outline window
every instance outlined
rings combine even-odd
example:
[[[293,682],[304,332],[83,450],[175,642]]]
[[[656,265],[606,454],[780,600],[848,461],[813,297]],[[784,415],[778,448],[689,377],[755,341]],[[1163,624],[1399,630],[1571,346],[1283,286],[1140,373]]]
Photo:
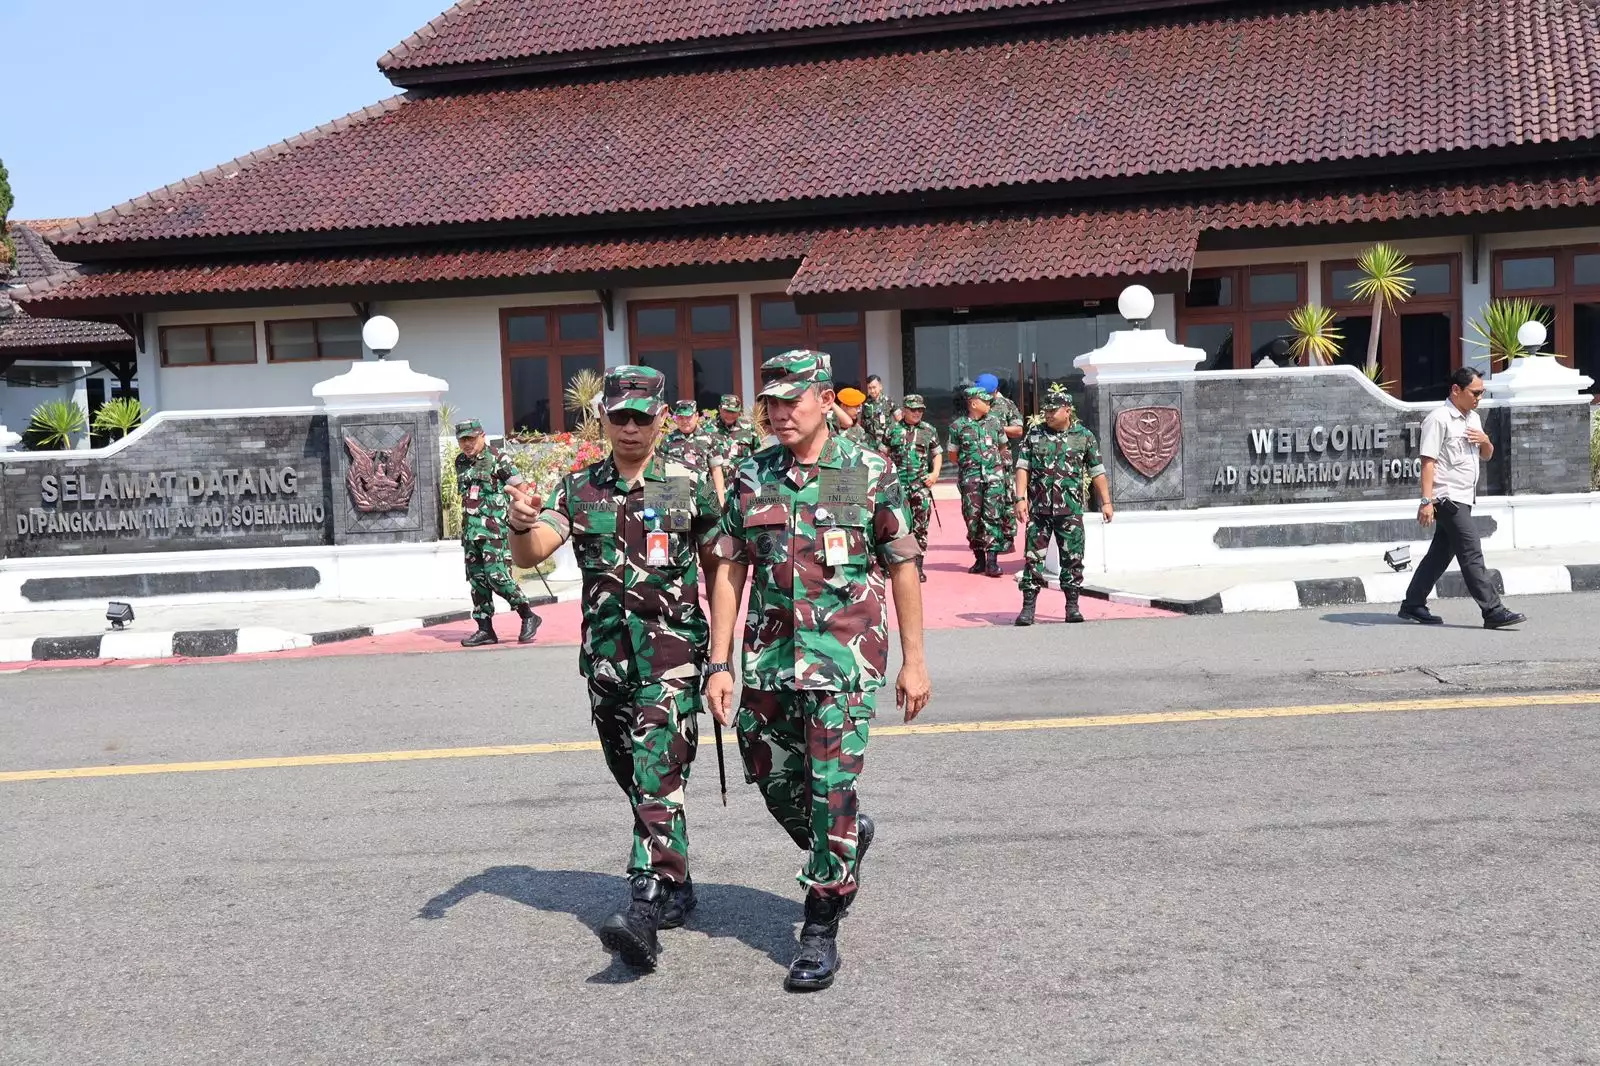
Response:
[[[1286,264],[1196,271],[1180,308],[1178,327],[1180,343],[1207,351],[1201,370],[1248,368],[1265,356],[1282,363],[1287,357],[1290,333],[1286,320],[1288,313],[1305,302],[1305,264]]]
[[[667,378],[666,390],[668,401],[693,398],[701,410],[715,409],[722,394],[740,394],[738,321],[736,297],[706,299],[634,302],[629,304],[631,362],[660,371]]]
[[[604,372],[600,308],[588,306],[564,306],[544,308],[508,308],[501,311],[502,354],[506,433],[521,431],[560,432],[576,426],[579,416],[565,410],[564,398],[567,385],[580,371]]]
[[[1504,251],[1495,253],[1492,262],[1492,293],[1495,298],[1527,297],[1546,308],[1550,334],[1544,350],[1560,353],[1563,361],[1600,382],[1600,246]]]
[[[778,294],[753,296],[755,323],[755,351],[758,364],[771,356],[795,349],[817,350],[830,354],[835,388],[850,386],[865,390],[867,367],[863,313],[854,311],[825,312],[807,315],[798,314],[790,297]]]
[[[359,359],[363,358],[362,323],[357,316],[332,318],[267,321],[266,326],[269,362],[286,362],[325,359]]]
[[[1398,307],[1395,313],[1385,312],[1380,331],[1379,364],[1382,378],[1402,400],[1423,402],[1445,399],[1449,392],[1449,375],[1461,365],[1460,256],[1419,257],[1412,260],[1413,296]],[[1364,368],[1372,330],[1371,301],[1357,299],[1353,291],[1361,276],[1354,260],[1326,262],[1323,267],[1323,303],[1340,313],[1336,323],[1343,333],[1340,362]]]
[[[163,366],[237,365],[255,364],[257,360],[255,323],[225,323],[205,325],[162,327],[159,332]]]

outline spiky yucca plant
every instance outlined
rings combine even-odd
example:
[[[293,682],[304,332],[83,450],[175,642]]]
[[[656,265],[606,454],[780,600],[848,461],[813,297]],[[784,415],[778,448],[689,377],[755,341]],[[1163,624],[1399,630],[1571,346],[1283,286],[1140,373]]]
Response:
[[[87,427],[87,417],[82,408],[73,401],[65,400],[52,400],[39,405],[32,414],[28,430],[43,449],[71,449],[73,445],[72,437],[83,433]]]
[[[125,437],[140,425],[148,415],[148,409],[140,400],[130,397],[119,397],[108,401],[99,408],[95,415],[92,425],[94,430],[107,434],[115,434],[117,440]]]
[[[1312,303],[1294,310],[1286,319],[1293,335],[1290,352],[1294,359],[1308,366],[1331,365],[1339,358],[1344,333],[1334,325],[1336,313],[1331,309]]]
[[[1358,258],[1357,267],[1361,277],[1350,290],[1357,299],[1370,300],[1372,305],[1372,320],[1365,366],[1368,376],[1373,378],[1378,361],[1381,320],[1384,311],[1392,311],[1414,293],[1414,281],[1411,275],[1412,265],[1404,255],[1388,243],[1379,243],[1370,248]]]
[[[1539,321],[1548,328],[1550,324],[1550,311],[1528,297],[1491,300],[1471,324],[1474,337],[1464,338],[1471,344],[1485,350],[1490,357],[1492,366],[1504,366],[1514,358],[1527,354],[1522,347],[1517,335],[1522,326],[1530,321]]]
[[[579,416],[579,424],[576,432],[582,439],[599,440],[603,434],[596,415],[597,403],[603,394],[604,382],[602,375],[590,370],[583,370],[574,375],[565,389],[565,408]]]

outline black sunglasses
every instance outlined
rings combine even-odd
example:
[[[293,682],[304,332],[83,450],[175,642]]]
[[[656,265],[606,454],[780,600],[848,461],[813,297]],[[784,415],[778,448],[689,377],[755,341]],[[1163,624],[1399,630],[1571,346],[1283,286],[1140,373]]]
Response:
[[[640,426],[649,426],[654,422],[655,416],[633,410],[623,410],[614,412],[608,412],[607,416],[608,420],[613,426],[620,427],[625,426],[631,423]]]

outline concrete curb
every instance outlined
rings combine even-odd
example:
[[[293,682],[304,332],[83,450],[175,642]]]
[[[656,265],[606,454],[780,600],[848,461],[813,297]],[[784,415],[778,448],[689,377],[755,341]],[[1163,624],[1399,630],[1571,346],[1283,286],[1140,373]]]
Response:
[[[82,636],[0,639],[0,663],[65,661],[70,660],[152,660],[170,658],[196,658],[286,651],[461,622],[472,618],[469,609],[313,633],[296,633],[269,627],[251,627],[163,632],[117,631]],[[530,597],[530,604],[536,608],[558,602],[554,596]]]
[[[1240,584],[1199,600],[1177,600],[1085,585],[1083,596],[1194,615],[1294,610],[1339,605],[1400,604],[1413,574],[1406,572],[1364,576],[1275,581]],[[1600,563],[1516,567],[1488,571],[1498,591],[1509,597],[1600,590]],[[1465,598],[1468,594],[1459,571],[1447,571],[1433,593],[1438,598]]]

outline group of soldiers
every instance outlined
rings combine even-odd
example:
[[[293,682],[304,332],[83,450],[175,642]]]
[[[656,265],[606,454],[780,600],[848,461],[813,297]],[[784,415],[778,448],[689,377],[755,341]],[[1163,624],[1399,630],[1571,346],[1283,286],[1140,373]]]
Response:
[[[837,929],[859,892],[859,872],[876,827],[858,808],[856,781],[863,767],[877,691],[888,679],[887,593],[894,596],[903,663],[894,688],[906,721],[914,719],[932,697],[923,653],[918,540],[913,536],[901,479],[883,455],[827,429],[835,398],[829,359],[822,353],[793,350],[763,363],[761,395],[773,434],[765,443],[743,419],[737,397],[724,397],[714,425],[702,428],[692,404],[675,405],[673,430],[665,433],[665,378],[650,367],[616,366],[605,373],[601,409],[610,455],[562,479],[543,500],[511,472],[486,473],[507,500],[504,521],[514,564],[532,568],[570,540],[583,576],[580,665],[605,760],[634,812],[628,902],[597,929],[601,942],[627,965],[653,970],[661,952],[660,931],[682,925],[697,903],[690,869],[685,790],[698,745],[698,713],[708,706],[718,726],[735,726],[747,783],[756,784],[770,813],[806,857],[797,879],[806,889],[804,926],[784,984],[794,992],[827,988],[839,967]],[[736,701],[732,665],[734,631],[747,579],[751,587],[740,661],[742,693]],[[710,617],[698,597],[702,567],[709,571]],[[463,461],[457,471],[491,465],[479,455]]]

